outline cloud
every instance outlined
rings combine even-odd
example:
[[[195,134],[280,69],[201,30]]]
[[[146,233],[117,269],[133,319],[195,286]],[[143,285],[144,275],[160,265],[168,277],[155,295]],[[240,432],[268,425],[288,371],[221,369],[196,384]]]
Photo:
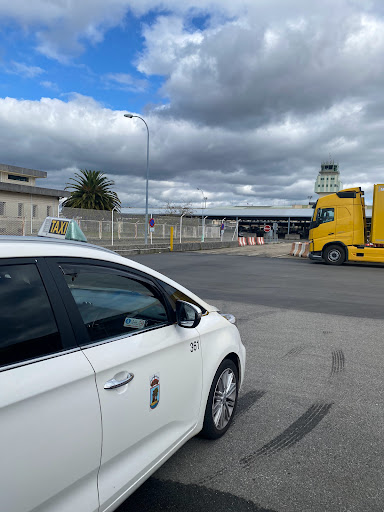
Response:
[[[9,65],[6,68],[6,72],[10,74],[15,74],[27,78],[34,78],[46,72],[41,68],[37,66],[31,66],[21,62],[11,61]]]
[[[1,20],[11,19],[36,34],[39,50],[49,57],[65,61],[82,52],[86,44],[101,44],[107,30],[124,22],[126,16],[152,14],[141,27],[144,45],[140,54],[130,55],[139,73],[105,73],[101,78],[106,87],[132,92],[150,90],[152,77],[162,79],[163,104],[142,110],[150,130],[150,206],[161,206],[171,197],[180,197],[201,205],[201,187],[211,204],[275,204],[305,202],[312,192],[320,163],[330,155],[340,164],[343,183],[353,185],[382,181],[383,167],[382,133],[384,122],[384,105],[382,56],[384,48],[384,23],[380,3],[355,0],[324,0],[320,2],[272,0],[198,0],[181,2],[177,0],[126,0],[66,2],[36,0],[33,4],[16,0],[11,3],[0,2]],[[141,120],[123,118],[123,112],[107,108],[89,97],[73,94],[59,99],[43,98],[39,101],[21,101],[11,98],[0,99],[0,123],[4,163],[49,170],[49,182],[61,188],[74,170],[82,168],[99,169],[113,177],[124,204],[143,206],[145,194],[146,132]],[[51,82],[45,80],[42,85],[53,88]]]
[[[276,19],[287,19],[298,13],[311,14],[324,10],[333,12],[342,7],[349,10],[350,0],[323,0],[320,7],[306,0],[292,0],[285,2],[278,0],[236,0],[182,0],[111,0],[82,0],[78,2],[55,0],[15,0],[11,2],[0,0],[0,18],[2,26],[18,24],[25,32],[33,33],[36,38],[36,49],[47,57],[65,62],[82,53],[86,44],[97,44],[102,42],[107,31],[124,23],[128,16],[144,16],[150,13],[154,15],[165,13],[171,13],[186,20],[190,20],[197,16],[206,16],[210,24],[220,24],[223,20],[244,16],[258,17],[262,20],[272,15]]]
[[[183,18],[173,16],[159,16],[154,26],[144,25],[143,32],[143,36],[146,42],[146,49],[138,61],[138,70],[148,75],[154,74],[165,75],[170,75],[176,70],[179,62],[184,59],[194,55],[203,41],[204,37],[200,31],[189,32],[185,30]]]
[[[56,83],[49,81],[43,81],[39,83],[44,87],[53,91],[59,91],[59,87]]]
[[[170,25],[169,18],[160,17],[154,25],[145,28],[144,33],[146,47],[138,63],[138,69],[148,74],[164,75],[166,79],[162,92],[168,100],[168,106],[159,110],[159,115],[186,119],[206,125],[229,126],[235,130],[247,129],[265,124],[288,115],[300,116],[328,109],[347,98],[357,101],[372,93],[381,91],[384,77],[384,68],[380,65],[384,48],[384,20],[363,14],[352,13],[350,17],[336,10],[331,19],[303,17],[278,23],[272,21],[267,25],[260,24],[260,20],[249,17],[229,21],[217,27],[191,32],[180,19]]]
[[[283,119],[251,130],[234,132],[230,128],[202,126],[187,120],[170,120],[154,114],[146,116],[150,132],[150,206],[163,206],[170,197],[179,197],[198,206],[201,202],[201,194],[196,187],[202,188],[210,204],[273,204],[305,202],[311,194],[321,161],[328,157],[328,149],[333,148],[332,156],[341,163],[342,181],[350,183],[373,180],[382,173],[381,131],[371,129],[371,123],[376,121],[367,115],[369,104],[345,102],[315,115]],[[145,195],[146,143],[145,125],[138,119],[125,119],[122,112],[106,108],[91,98],[72,93],[67,101],[45,98],[38,101],[17,100],[12,98],[0,99],[0,130],[2,134],[2,159],[5,163],[48,171],[49,177],[46,183],[59,188],[63,188],[75,169],[95,169],[103,171],[116,181],[116,189],[127,206],[143,206]],[[361,151],[362,147],[368,148],[370,166],[366,165],[368,155]]]
[[[3,26],[8,22],[16,23],[25,30],[32,32],[36,35],[36,49],[45,56],[65,63],[74,56],[79,55],[84,49],[84,42],[96,44],[102,41],[107,30],[122,23],[129,8],[129,0],[84,0],[77,2],[72,2],[53,0],[15,0],[11,2],[0,1],[0,18]]]
[[[128,74],[124,73],[108,73],[102,78],[106,88],[111,89],[116,89],[124,91],[137,92],[142,92],[147,89],[149,84],[148,80],[144,79],[139,79],[135,78]]]

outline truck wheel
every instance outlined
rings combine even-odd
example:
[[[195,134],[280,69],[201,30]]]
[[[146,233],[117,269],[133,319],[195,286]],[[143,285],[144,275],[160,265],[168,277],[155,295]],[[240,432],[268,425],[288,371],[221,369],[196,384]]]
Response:
[[[345,251],[341,246],[337,245],[331,245],[326,248],[324,252],[324,256],[323,257],[326,264],[331,265],[340,265],[344,263],[345,259]]]

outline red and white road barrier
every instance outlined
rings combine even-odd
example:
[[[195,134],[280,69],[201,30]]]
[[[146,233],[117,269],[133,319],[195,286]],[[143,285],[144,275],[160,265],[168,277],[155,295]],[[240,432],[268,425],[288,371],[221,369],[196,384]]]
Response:
[[[292,256],[298,256],[300,251],[301,247],[302,244],[299,242],[293,242],[292,245],[291,250],[289,254]]]
[[[263,245],[265,244],[264,239],[264,237],[247,237],[249,238],[243,237],[238,237],[238,245],[240,246],[244,246],[251,245],[249,246],[259,245]]]
[[[308,258],[309,254],[309,243],[302,243],[302,248],[300,252],[299,256],[304,258]]]
[[[293,242],[292,245],[291,250],[289,254],[292,256],[294,256],[308,258],[309,254],[309,243],[303,242],[305,243],[299,242]]]

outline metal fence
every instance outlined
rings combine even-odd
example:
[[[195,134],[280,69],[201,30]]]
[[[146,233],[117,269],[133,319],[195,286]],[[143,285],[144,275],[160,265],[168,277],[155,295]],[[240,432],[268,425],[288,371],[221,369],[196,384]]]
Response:
[[[110,245],[143,243],[145,239],[145,229],[147,229],[149,243],[169,243],[171,234],[171,227],[173,227],[173,237],[174,243],[193,242],[205,240],[210,241],[225,241],[234,240],[237,232],[236,221],[224,222],[224,231],[221,230],[221,222],[209,220],[199,217],[195,217],[172,215],[152,215],[156,225],[152,228],[145,224],[145,215],[125,214],[116,212],[66,208],[62,208],[61,217],[75,219],[90,242],[95,243],[103,243],[103,245]]]
[[[174,243],[205,241],[228,241],[235,240],[237,236],[237,226],[235,221],[223,221],[224,230],[221,230],[222,221],[193,216],[165,215],[153,215],[155,223],[153,230],[146,224],[144,215],[124,214],[117,212],[68,208],[64,207],[60,213],[60,217],[75,219],[89,241],[96,244],[105,245],[128,245],[145,243],[145,230],[147,229],[149,244],[169,244],[172,226]],[[37,234],[46,216],[58,216],[58,205],[55,201],[51,203],[32,198],[29,203],[9,202],[0,202],[0,235],[20,235],[25,236]]]

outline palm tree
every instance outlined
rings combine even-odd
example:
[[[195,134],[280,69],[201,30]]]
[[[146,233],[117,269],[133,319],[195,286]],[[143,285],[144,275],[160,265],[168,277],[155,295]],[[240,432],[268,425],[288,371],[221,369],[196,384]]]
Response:
[[[100,171],[85,170],[75,173],[75,178],[71,178],[65,188],[68,190],[71,189],[71,196],[62,205],[66,207],[100,210],[107,210],[111,211],[114,207],[118,211],[120,211],[121,203],[116,193],[109,188],[114,185],[114,181],[110,180]]]

